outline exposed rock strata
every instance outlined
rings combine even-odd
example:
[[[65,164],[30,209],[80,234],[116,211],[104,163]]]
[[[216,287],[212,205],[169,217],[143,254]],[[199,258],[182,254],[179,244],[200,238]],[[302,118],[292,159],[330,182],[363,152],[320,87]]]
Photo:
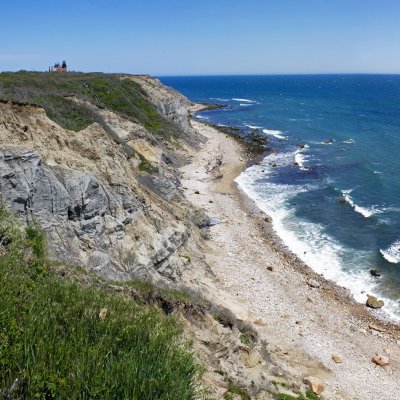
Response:
[[[179,181],[172,160],[179,158],[178,152],[140,125],[107,110],[101,110],[88,103],[88,107],[98,114],[101,125],[96,123],[79,132],[67,131],[48,119],[43,109],[33,106],[2,102],[0,106],[0,169],[1,173],[0,192],[6,204],[27,222],[35,221],[41,225],[48,236],[50,249],[57,258],[76,264],[80,264],[107,278],[122,280],[139,277],[165,278],[178,281],[185,263],[180,256],[194,226],[185,217],[187,208],[181,205],[184,201],[179,189]],[[171,120],[186,128],[188,121],[188,111],[183,112],[185,99],[166,90],[165,102],[176,96],[175,104],[168,109],[165,103],[157,103]],[[139,166],[144,158],[158,173],[151,174],[141,172]],[[122,145],[127,145],[133,150],[132,157],[126,154]]]

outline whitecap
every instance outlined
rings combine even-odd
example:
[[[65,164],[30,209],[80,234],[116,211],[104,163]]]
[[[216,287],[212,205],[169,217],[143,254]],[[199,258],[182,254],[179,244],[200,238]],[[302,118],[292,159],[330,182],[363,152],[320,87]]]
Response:
[[[302,154],[300,150],[297,150],[295,154],[295,163],[299,166],[301,170],[307,170],[304,166],[306,159],[305,155]]]
[[[262,127],[263,126],[258,126],[245,124],[245,126],[251,129],[261,129]]]
[[[233,101],[235,101],[243,103],[256,103],[256,101],[254,100],[239,98],[232,98]]]
[[[373,210],[362,207],[354,203],[354,202],[350,195],[349,194],[355,189],[349,189],[347,190],[343,190],[342,192],[343,196],[345,199],[356,212],[362,215],[366,218],[368,218],[375,214]]]
[[[247,107],[255,105],[253,103],[249,104],[251,103],[240,103],[239,105],[243,107]]]
[[[380,249],[380,252],[385,259],[391,263],[397,264],[400,263],[400,240],[398,240],[395,242],[388,248],[384,250]]]
[[[350,144],[356,143],[355,142],[355,140],[353,139],[347,139],[349,140],[344,140],[343,143]]]
[[[263,129],[263,132],[266,134],[271,135],[279,139],[286,139],[286,138],[281,131],[277,130]]]

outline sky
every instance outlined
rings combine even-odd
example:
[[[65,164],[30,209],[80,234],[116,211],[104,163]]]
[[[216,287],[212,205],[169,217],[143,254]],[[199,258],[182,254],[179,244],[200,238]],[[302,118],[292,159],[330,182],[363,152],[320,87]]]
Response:
[[[268,74],[312,73],[400,73],[400,0],[185,0],[0,0],[0,71],[33,70],[41,71],[58,61],[66,60],[71,70],[83,71],[143,73],[160,76],[171,75]]]

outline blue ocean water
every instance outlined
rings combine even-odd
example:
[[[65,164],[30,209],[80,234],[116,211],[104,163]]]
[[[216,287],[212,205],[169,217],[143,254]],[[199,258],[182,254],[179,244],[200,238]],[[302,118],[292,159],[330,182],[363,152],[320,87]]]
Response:
[[[293,76],[161,77],[161,81],[181,92],[194,101],[225,104],[226,108],[200,113],[197,117],[218,124],[239,126],[245,129],[257,129],[271,139],[271,144],[277,151],[265,158],[261,164],[250,167],[237,180],[239,185],[260,207],[273,217],[275,229],[290,249],[318,272],[350,289],[357,300],[365,302],[367,294],[375,294],[385,299],[385,309],[393,319],[400,320],[400,75],[305,75]],[[380,269],[383,275],[377,279],[370,275],[369,269]]]

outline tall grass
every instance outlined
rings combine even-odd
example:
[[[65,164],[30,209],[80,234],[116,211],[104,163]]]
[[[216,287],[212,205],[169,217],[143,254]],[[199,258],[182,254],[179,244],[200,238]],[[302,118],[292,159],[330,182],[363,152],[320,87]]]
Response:
[[[18,226],[12,216],[1,208],[0,213],[0,236],[3,252],[0,262],[0,398],[15,399],[135,399],[139,400],[172,399],[196,399],[198,368],[188,348],[180,341],[181,329],[175,318],[167,317],[158,309],[138,305],[124,295],[98,288],[84,286],[78,282],[52,274],[46,255],[44,235],[34,226],[23,228]]]

